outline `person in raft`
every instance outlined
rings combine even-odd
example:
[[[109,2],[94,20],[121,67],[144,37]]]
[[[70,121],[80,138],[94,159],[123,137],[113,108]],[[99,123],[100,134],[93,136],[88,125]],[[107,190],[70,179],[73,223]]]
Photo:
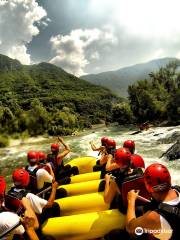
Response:
[[[135,153],[135,142],[132,140],[126,140],[123,144],[123,146],[124,148],[128,148],[132,155],[131,156],[131,162],[132,162],[131,166],[132,168],[136,168],[140,167],[141,168],[145,168],[145,163],[142,157],[139,155]]]
[[[104,167],[105,169],[105,167],[107,160],[108,153],[107,152],[107,144],[108,138],[106,137],[102,137],[101,140],[101,146],[97,147],[94,144],[92,140],[90,143],[91,147],[93,151],[98,151],[98,153],[99,151],[98,156],[100,155],[100,159],[96,161],[96,165],[93,168],[94,173],[96,171],[101,171]]]
[[[150,196],[149,195],[146,190],[144,183],[144,176],[143,169],[141,168],[131,168],[131,155],[130,151],[126,148],[118,148],[115,153],[114,162],[112,163],[113,167],[110,166],[113,171],[108,174],[105,175],[105,182],[106,180],[104,195],[104,201],[109,204],[113,206],[117,206],[121,211],[126,212],[127,208],[127,195],[128,191],[132,189],[132,187],[135,187],[135,189],[139,189],[139,185],[140,185],[141,195],[144,197],[148,198]],[[139,202],[139,206],[143,203]]]
[[[134,189],[130,190],[127,197],[128,201],[128,205],[126,219],[126,230],[113,230],[108,234],[103,239],[109,240],[113,240],[123,238],[123,240],[134,239],[139,238],[137,239],[150,240],[154,239],[167,240],[175,240],[179,239],[180,233],[179,222],[180,224],[180,186],[171,186],[171,177],[169,172],[167,168],[162,164],[158,163],[154,163],[147,167],[144,173],[144,180],[147,190],[151,195],[152,199],[144,206],[144,212],[141,216],[137,217],[135,209],[135,204],[139,196],[139,191]]]
[[[30,151],[27,154],[27,158],[29,165],[25,167],[25,170],[28,171],[29,175],[30,175],[30,179],[28,187],[31,192],[36,193],[37,193],[43,190],[42,189],[47,187],[48,183],[51,185],[54,180],[53,176],[50,173],[50,168],[46,165],[40,165],[39,162],[39,154],[38,152]]]
[[[57,186],[58,186],[57,182],[53,182],[52,184],[52,188],[51,193],[48,200],[46,200],[32,193],[28,190],[26,189],[29,183],[30,179],[29,173],[24,169],[17,169],[13,171],[12,176],[13,181],[14,185],[7,193],[6,196],[6,204],[9,209],[13,211],[19,212],[23,212],[22,201],[23,199],[27,199],[30,203],[31,207],[33,210],[38,216],[40,224],[41,224],[47,219],[50,217],[59,217],[60,215],[60,209],[59,205],[55,202],[54,203],[56,192]]]
[[[38,153],[37,151],[38,157],[38,164],[40,167],[41,169],[41,167],[46,169],[50,174],[53,178],[54,180],[55,178],[54,173],[52,169],[51,165],[48,161],[47,163],[47,156],[44,152],[40,151]]]
[[[35,231],[35,230],[39,228],[39,225],[38,220],[34,212],[31,207],[30,202],[25,198],[22,199],[22,205],[25,209],[24,216],[20,218],[17,214],[11,211],[7,208],[5,198],[6,182],[3,176],[0,176],[0,235],[2,240],[9,240],[16,236],[16,239],[25,239],[22,237],[24,236],[26,231],[26,236],[28,236],[28,239],[33,240],[37,240],[39,239]],[[19,224],[20,222],[23,223],[16,227],[16,228],[12,229],[14,226]],[[11,230],[10,232],[3,236],[4,233],[9,230]]]
[[[141,229],[141,233],[145,232],[156,237],[156,239],[167,240],[169,239],[174,240],[179,239],[180,233],[180,187],[178,186],[172,187],[171,182],[171,177],[169,172],[167,168],[162,164],[158,163],[154,163],[147,167],[144,173],[144,179],[147,190],[152,196],[152,201],[148,203],[145,208],[145,212],[141,217],[136,217],[135,210],[135,203],[139,193],[138,191],[131,190],[128,194],[128,206],[126,224],[126,228],[129,234],[133,234],[137,232],[137,228]]]
[[[55,178],[58,182],[62,180],[63,185],[64,184],[66,184],[70,183],[70,176],[79,174],[78,168],[75,166],[72,167],[68,164],[64,165],[63,159],[70,151],[70,147],[64,142],[63,138],[59,137],[58,138],[59,143],[63,145],[64,147],[63,151],[60,152],[60,145],[57,143],[55,143],[51,144],[51,153],[47,155],[47,160],[51,165],[54,172]]]

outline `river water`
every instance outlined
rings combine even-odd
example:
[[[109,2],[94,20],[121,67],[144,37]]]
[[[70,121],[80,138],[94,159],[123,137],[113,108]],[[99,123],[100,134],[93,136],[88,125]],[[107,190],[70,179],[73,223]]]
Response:
[[[155,127],[148,130],[134,135],[130,135],[137,130],[132,127],[114,126],[112,127],[96,127],[90,130],[85,131],[76,136],[69,136],[64,138],[71,148],[71,152],[67,158],[66,157],[66,162],[73,158],[80,156],[93,156],[98,157],[97,152],[93,152],[90,147],[89,141],[93,140],[96,145],[100,145],[100,140],[102,136],[106,136],[112,138],[117,141],[117,146],[122,146],[123,142],[128,139],[131,139],[135,141],[137,153],[141,155],[144,159],[147,167],[151,163],[158,162],[162,163],[167,166],[170,171],[172,178],[173,184],[180,184],[180,160],[173,161],[169,161],[164,158],[160,158],[163,152],[164,152],[173,144],[164,144],[161,140],[169,137],[175,132],[180,132],[180,126],[172,127]],[[11,180],[11,173],[13,169],[22,166],[26,166],[26,155],[27,151],[31,150],[40,151],[44,151],[48,153],[50,149],[50,144],[54,141],[51,137],[37,142],[33,140],[32,142],[25,143],[5,148],[0,149],[0,175],[5,176],[9,187]]]

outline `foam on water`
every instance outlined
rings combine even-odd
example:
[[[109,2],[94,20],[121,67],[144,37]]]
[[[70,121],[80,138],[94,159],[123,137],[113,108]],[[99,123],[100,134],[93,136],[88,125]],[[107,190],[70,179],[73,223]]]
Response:
[[[114,139],[117,143],[117,147],[121,147],[124,141],[128,139],[134,140],[136,145],[136,150],[144,159],[147,166],[152,163],[156,162],[160,162],[167,166],[171,173],[172,178],[173,182],[180,185],[180,160],[173,161],[169,161],[164,158],[158,158],[173,144],[164,144],[159,140],[167,138],[175,132],[180,132],[180,125],[175,127],[160,127],[152,128],[148,130],[134,135],[130,135],[134,132],[130,128],[120,127],[104,127],[96,129],[89,130],[84,132],[79,136],[65,137],[66,142],[70,145],[72,150],[67,159],[67,161],[75,157],[82,156],[93,156],[98,158],[98,153],[93,151],[90,146],[89,142],[93,140],[95,145],[99,146],[101,137],[106,136]],[[40,143],[30,143],[3,149],[0,149],[1,161],[9,159],[10,160],[24,158],[25,160],[27,151],[32,150],[49,152],[50,148],[50,143],[52,143],[52,138],[48,141]]]

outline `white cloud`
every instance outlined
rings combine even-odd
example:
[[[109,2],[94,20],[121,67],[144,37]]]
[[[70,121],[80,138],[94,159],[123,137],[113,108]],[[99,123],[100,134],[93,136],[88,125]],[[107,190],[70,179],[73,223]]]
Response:
[[[104,55],[103,60],[100,65],[101,67],[101,71],[106,71],[111,69],[115,69],[129,65],[150,60],[154,58],[171,57],[179,56],[180,36],[180,13],[179,15],[180,4],[180,0],[129,0],[89,0],[88,8],[95,18],[98,19],[102,18],[104,20],[102,24],[109,24],[113,30],[114,34],[118,40],[117,48],[111,49],[111,56]],[[90,63],[85,69],[91,70]]]
[[[105,52],[108,47],[116,44],[117,40],[113,33],[110,29],[106,28],[100,30],[100,29],[95,28],[93,29],[89,29],[81,30],[83,29],[78,29],[71,31],[69,35],[59,35],[51,37],[50,42],[55,55],[50,61],[52,63],[56,65],[61,67],[67,71],[75,75],[79,76],[85,74],[84,70],[85,66],[89,64],[89,61],[98,60],[100,57],[100,53],[103,49]]]
[[[0,1],[0,53],[7,55],[10,57],[18,59],[21,63],[26,64],[30,64],[31,61],[30,56],[27,52],[27,44],[31,42],[33,37],[39,34],[39,30],[37,25],[42,23],[46,26],[47,22],[45,18],[47,14],[45,10],[37,4],[36,0],[8,0],[6,1]]]

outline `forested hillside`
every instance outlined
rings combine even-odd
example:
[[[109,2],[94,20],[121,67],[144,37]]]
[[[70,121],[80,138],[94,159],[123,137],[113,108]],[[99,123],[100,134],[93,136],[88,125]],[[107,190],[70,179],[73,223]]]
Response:
[[[87,127],[90,127],[94,123],[99,123],[100,120],[108,121],[109,115],[113,103],[119,99],[111,93],[108,89],[94,85],[76,77],[66,72],[60,68],[48,63],[42,63],[35,65],[28,66],[22,65],[17,60],[13,60],[0,54],[0,129],[1,133],[11,134],[27,132],[30,135],[35,135],[42,134],[46,132],[49,134],[70,134],[76,129]]]
[[[155,122],[160,122],[158,123],[166,122],[169,124],[180,124],[180,65],[179,61],[169,63],[166,67],[161,67],[158,72],[153,72],[149,73],[149,80],[145,79],[133,84],[129,86],[128,91],[129,97],[129,103],[123,103],[115,105],[113,109],[114,116],[120,124],[129,123],[133,122],[136,123],[142,123],[146,121]]]

